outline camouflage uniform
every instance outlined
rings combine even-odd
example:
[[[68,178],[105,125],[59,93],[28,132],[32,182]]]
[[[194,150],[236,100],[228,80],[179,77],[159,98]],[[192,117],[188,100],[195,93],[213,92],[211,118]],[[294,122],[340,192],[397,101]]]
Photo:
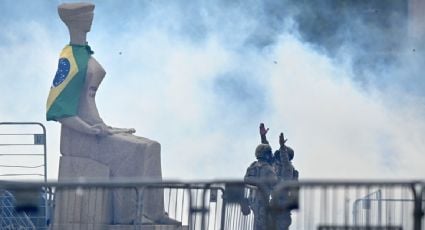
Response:
[[[274,167],[279,180],[289,181],[294,179],[294,168],[291,161],[290,162],[289,155],[294,155],[294,150],[291,148],[287,146],[282,146],[279,150],[275,152],[275,156]]]
[[[267,218],[268,220],[267,210],[266,210],[269,203],[270,194],[277,180],[277,178],[274,169],[270,163],[264,160],[260,159],[252,163],[248,168],[245,175],[244,179],[246,183],[256,185],[259,187],[262,186],[262,192],[266,193],[262,195],[261,191],[257,191],[256,194],[250,196],[251,201],[250,206],[254,213],[254,230],[267,230]],[[261,180],[267,181],[267,183],[261,184]],[[260,184],[258,183],[260,180]]]
[[[293,158],[294,153],[293,149],[289,147],[284,145],[279,150],[275,152],[275,159],[274,166],[279,182],[283,181],[287,181],[298,180],[298,172],[293,166],[291,161],[289,160]],[[292,222],[290,209],[279,212],[277,216],[277,220],[276,225],[278,230],[288,230]],[[296,194],[298,190],[283,190],[279,195],[278,199],[278,203],[280,207],[285,207],[288,205],[288,201],[293,198]]]

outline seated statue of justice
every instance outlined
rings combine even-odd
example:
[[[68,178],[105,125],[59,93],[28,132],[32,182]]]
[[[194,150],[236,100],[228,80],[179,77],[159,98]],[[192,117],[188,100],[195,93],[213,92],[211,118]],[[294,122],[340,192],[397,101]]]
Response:
[[[63,156],[83,157],[88,158],[106,165],[110,168],[110,178],[115,179],[121,178],[130,179],[150,179],[161,180],[161,148],[158,142],[145,138],[133,135],[135,129],[117,128],[109,126],[101,119],[95,101],[96,92],[106,73],[102,67],[93,56],[93,52],[87,44],[86,35],[90,30],[93,18],[94,5],[90,3],[63,3],[58,8],[58,12],[61,19],[69,29],[70,39],[70,44],[65,46],[60,55],[58,67],[49,95],[47,103],[47,120],[57,121],[61,123],[61,138],[60,149]],[[114,191],[112,198],[114,224],[131,224],[135,223],[170,224],[177,225],[181,223],[167,217],[164,209],[164,198],[163,190],[148,190],[143,192],[142,210],[137,210],[137,196],[135,191],[124,190]],[[142,212],[143,220],[136,216],[137,211]]]

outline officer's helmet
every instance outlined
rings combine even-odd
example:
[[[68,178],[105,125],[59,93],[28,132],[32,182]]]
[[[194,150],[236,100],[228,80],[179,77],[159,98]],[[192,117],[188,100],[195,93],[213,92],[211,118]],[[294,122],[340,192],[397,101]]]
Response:
[[[272,155],[272,151],[271,147],[267,144],[261,144],[259,145],[258,145],[255,151],[255,155],[257,159],[267,159],[271,157]]]
[[[294,150],[293,149],[288,147],[288,155],[289,161],[293,160],[294,156]]]

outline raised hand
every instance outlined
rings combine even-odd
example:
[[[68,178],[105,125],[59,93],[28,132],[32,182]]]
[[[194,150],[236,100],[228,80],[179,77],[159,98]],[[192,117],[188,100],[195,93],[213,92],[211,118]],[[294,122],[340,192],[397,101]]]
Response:
[[[269,144],[268,139],[267,141],[266,135],[269,130],[268,128],[266,129],[264,125],[264,123],[260,123],[259,132],[260,132],[261,142],[263,144]]]
[[[259,129],[260,135],[265,136],[269,130],[269,128],[266,129],[264,123],[260,123]]]
[[[284,146],[287,140],[287,139],[284,138],[284,136],[283,131],[281,134],[280,132],[279,138],[279,142],[280,146]]]

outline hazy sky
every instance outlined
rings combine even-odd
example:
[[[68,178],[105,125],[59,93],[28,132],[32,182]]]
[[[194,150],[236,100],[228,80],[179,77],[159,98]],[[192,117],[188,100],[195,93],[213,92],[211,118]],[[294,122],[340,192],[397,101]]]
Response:
[[[118,127],[134,127],[138,135],[159,141],[162,146],[163,174],[165,178],[193,179],[242,178],[247,167],[254,159],[254,149],[259,142],[258,125],[263,122],[270,128],[269,139],[274,149],[278,148],[278,135],[282,130],[288,139],[288,144],[295,149],[294,165],[300,172],[300,178],[422,178],[425,174],[425,106],[422,88],[424,80],[421,76],[424,55],[420,49],[410,52],[413,46],[405,34],[400,34],[400,40],[404,41],[395,61],[369,64],[375,68],[358,70],[355,60],[366,52],[347,40],[342,42],[334,53],[325,52],[318,44],[307,43],[300,34],[294,12],[303,12],[301,8],[281,3],[274,6],[272,1],[202,1],[107,1],[93,1],[96,5],[92,30],[88,35],[88,41],[95,52],[94,56],[106,70],[107,74],[97,94],[97,106],[105,123]],[[59,52],[69,42],[68,31],[57,15],[57,5],[65,1],[2,0],[0,6],[0,121],[41,121],[48,127],[48,161],[50,178],[57,178],[60,123],[45,121],[45,102],[56,71]],[[362,40],[373,39],[367,36],[370,28],[367,23],[359,22]],[[270,7],[275,7],[280,14],[270,14]],[[358,79],[368,79],[367,84],[359,83]]]

